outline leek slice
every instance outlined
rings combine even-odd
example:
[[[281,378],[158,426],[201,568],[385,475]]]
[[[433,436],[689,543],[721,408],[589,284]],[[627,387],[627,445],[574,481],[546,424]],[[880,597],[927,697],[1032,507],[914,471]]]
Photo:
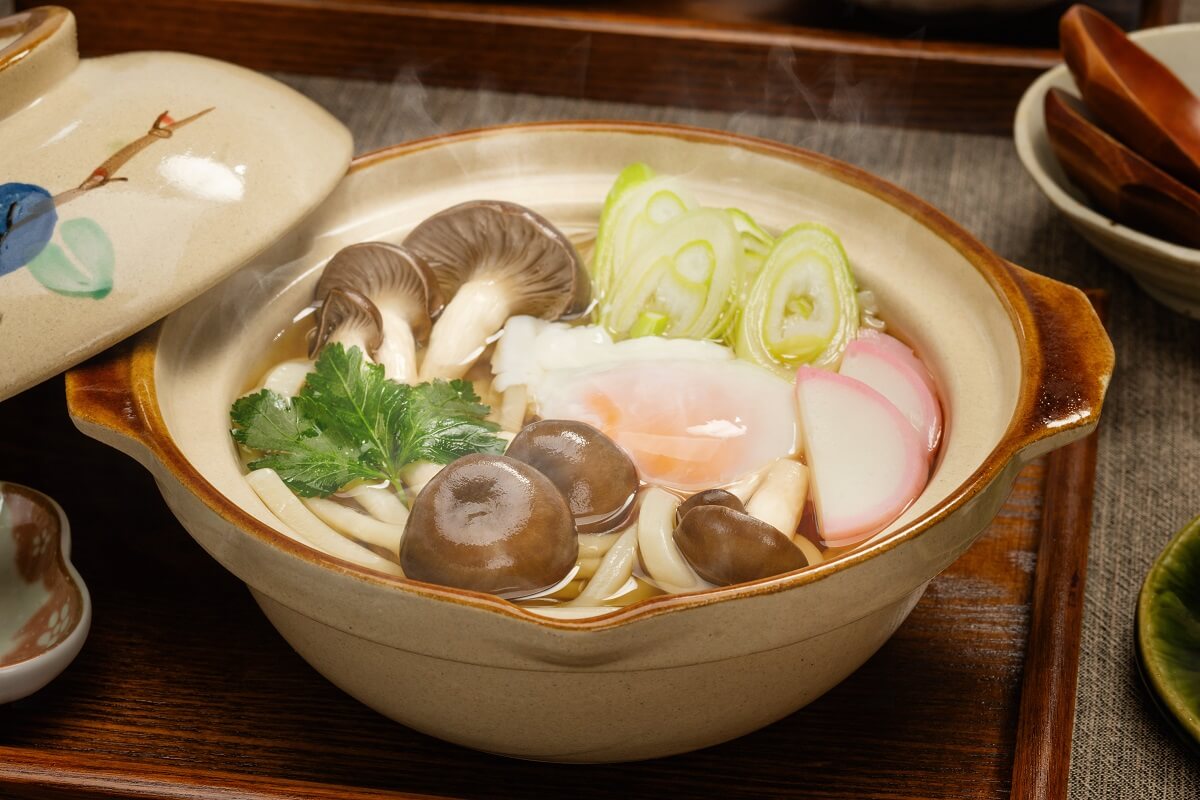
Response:
[[[774,241],[770,235],[746,212],[736,208],[728,208],[728,212],[735,228],[741,236],[744,248],[747,252],[765,257],[773,245]]]
[[[741,239],[743,250],[741,266],[742,276],[742,298],[748,292],[774,244],[774,240],[748,213],[736,208],[729,208],[727,211]]]
[[[860,323],[856,285],[840,240],[824,225],[805,223],[791,228],[777,239],[746,297],[736,332],[735,348],[738,355],[773,369],[788,377],[801,364],[832,368],[838,364],[845,346],[856,334]]]
[[[681,190],[679,179],[667,176],[657,176],[651,168],[640,162],[629,165],[618,176],[608,194],[602,211],[592,263],[592,275],[595,295],[602,302],[611,295],[622,281],[635,254],[656,239],[663,226],[697,206],[692,198]]]
[[[668,222],[647,242],[635,252],[613,287],[613,294],[601,308],[601,321],[614,336],[657,335],[676,338],[706,339],[719,337],[725,330],[736,299],[742,250],[738,234],[726,213],[718,209],[696,209]]]

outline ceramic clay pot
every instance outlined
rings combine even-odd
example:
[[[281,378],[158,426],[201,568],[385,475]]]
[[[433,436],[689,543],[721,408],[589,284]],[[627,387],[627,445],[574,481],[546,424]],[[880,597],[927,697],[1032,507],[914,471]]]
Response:
[[[248,586],[274,625],[303,657],[349,694],[399,722],[462,745],[522,758],[575,762],[642,760],[708,746],[755,730],[804,706],[845,678],[876,651],[911,611],[928,582],[966,549],[1000,509],[1020,468],[1032,458],[1088,434],[1096,425],[1113,364],[1112,346],[1083,293],[1006,263],[934,208],[876,177],[818,154],[730,134],[656,124],[552,123],[467,132],[406,144],[363,157],[321,209],[258,260],[136,341],[68,374],[70,412],[81,431],[132,455],[152,470],[171,509],[201,545]],[[455,203],[484,197],[526,204],[570,231],[595,226],[612,177],[633,160],[678,176],[703,204],[740,207],[773,232],[805,219],[824,223],[840,234],[859,282],[874,290],[885,318],[914,345],[938,379],[948,423],[938,462],[921,497],[885,531],[859,548],[807,571],[704,592],[653,598],[602,616],[580,620],[549,619],[495,597],[421,584],[366,570],[316,551],[275,519],[248,486],[228,432],[230,402],[259,379],[263,348],[309,300],[321,265],[338,249],[357,240],[398,240],[421,219]]]

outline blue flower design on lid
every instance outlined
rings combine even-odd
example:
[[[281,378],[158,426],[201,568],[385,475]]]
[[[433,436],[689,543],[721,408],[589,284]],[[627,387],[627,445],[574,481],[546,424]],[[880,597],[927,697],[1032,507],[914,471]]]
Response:
[[[32,184],[20,183],[0,183],[0,277],[16,270],[33,260],[50,241],[58,219],[53,197],[46,189]]]

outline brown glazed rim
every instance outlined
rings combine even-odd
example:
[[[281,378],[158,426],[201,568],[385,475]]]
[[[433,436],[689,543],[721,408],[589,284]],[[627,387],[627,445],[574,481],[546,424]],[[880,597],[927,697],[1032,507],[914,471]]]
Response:
[[[987,487],[1022,450],[1050,436],[1096,424],[1113,363],[1112,347],[1088,301],[1081,291],[1006,263],[937,209],[888,182],[830,157],[768,140],[680,125],[615,121],[569,121],[498,126],[435,136],[386,148],[358,157],[349,168],[352,173],[432,148],[527,131],[669,136],[679,140],[728,146],[797,163],[876,196],[933,230],[966,258],[985,277],[1007,310],[1019,343],[1022,366],[1021,392],[1009,427],[980,467],[931,510],[885,539],[813,568],[740,585],[647,599],[599,616],[574,621],[543,617],[497,597],[399,578],[352,564],[302,544],[269,527],[222,495],[187,459],[169,433],[157,402],[154,372],[160,326],[149,330],[131,347],[119,347],[68,373],[66,384],[69,409],[74,419],[107,428],[146,446],[184,487],[230,524],[289,555],[370,584],[497,613],[546,628],[573,631],[601,631],[658,615],[725,601],[790,590],[860,564],[910,540],[947,518]]]
[[[20,37],[0,50],[0,71],[12,66],[30,55],[37,46],[51,37],[71,16],[69,11],[64,8],[56,6],[42,6],[0,18],[0,37],[20,33]]]

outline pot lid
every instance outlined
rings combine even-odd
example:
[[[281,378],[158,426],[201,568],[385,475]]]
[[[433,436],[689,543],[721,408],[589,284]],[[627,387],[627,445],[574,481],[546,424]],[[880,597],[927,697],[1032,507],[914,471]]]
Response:
[[[319,106],[287,87],[258,73],[207,58],[175,53],[133,53],[79,60],[74,17],[63,8],[44,7],[0,19],[0,208],[0,401],[61,371],[145,327],[217,283],[285,233],[330,193],[346,171],[353,147],[349,131]]]

